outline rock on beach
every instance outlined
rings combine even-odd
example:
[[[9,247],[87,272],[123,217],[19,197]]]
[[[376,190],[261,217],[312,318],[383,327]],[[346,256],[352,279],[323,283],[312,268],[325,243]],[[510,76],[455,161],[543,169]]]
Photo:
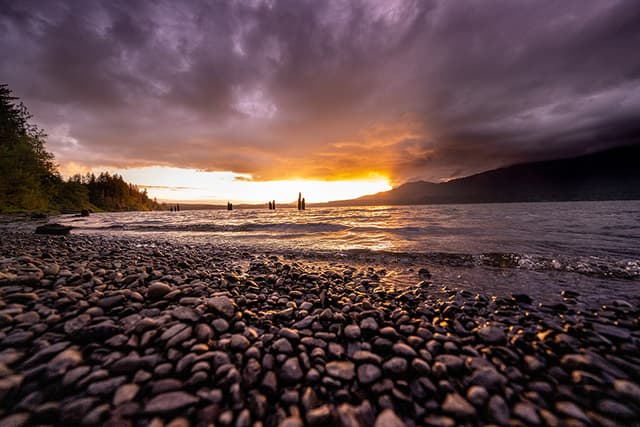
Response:
[[[411,277],[430,280],[429,284],[399,285],[384,279],[388,265],[309,253],[264,253],[248,249],[157,240],[151,245],[127,238],[83,235],[56,236],[9,232],[0,242],[0,425],[85,425],[183,427],[212,424],[227,426],[316,426],[333,425],[397,427],[475,425],[630,425],[640,418],[640,300],[634,296],[609,303],[591,303],[588,295],[567,290],[552,304],[540,303],[517,290],[501,295],[488,295],[440,283],[417,261]]]

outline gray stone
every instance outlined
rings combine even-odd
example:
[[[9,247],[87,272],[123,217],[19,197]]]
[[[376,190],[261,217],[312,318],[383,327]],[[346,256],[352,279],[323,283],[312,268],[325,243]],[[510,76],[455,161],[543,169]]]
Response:
[[[450,417],[438,415],[430,414],[424,418],[424,422],[427,427],[455,427],[456,423],[454,419]]]
[[[286,360],[283,364],[280,371],[280,378],[286,382],[296,382],[302,379],[304,375],[298,359],[297,357],[291,357]]]
[[[123,384],[116,390],[113,401],[113,405],[116,406],[120,405],[122,403],[129,402],[135,398],[140,388],[137,384],[130,383],[128,384]]]
[[[477,334],[483,342],[490,344],[501,344],[506,341],[506,337],[502,328],[494,326],[485,326],[477,330]]]
[[[191,326],[187,326],[189,327],[183,329],[179,332],[172,336],[167,342],[165,346],[166,348],[173,347],[177,345],[190,338],[191,338],[193,328]]]
[[[120,377],[111,378],[104,380],[95,382],[90,384],[87,389],[88,394],[93,395],[107,395],[117,391],[115,390],[128,380],[125,376],[118,376]]]
[[[277,340],[272,344],[272,348],[277,352],[281,353],[290,354],[293,352],[293,348],[289,341],[285,338],[281,338]]]
[[[261,373],[262,368],[259,362],[255,359],[251,357],[243,370],[243,377],[246,383],[251,385],[257,382]]]
[[[614,340],[623,341],[628,341],[631,337],[631,333],[628,329],[611,325],[607,325],[598,323],[594,323],[593,328],[596,332],[606,337]]]
[[[527,402],[519,402],[515,404],[513,410],[513,414],[517,417],[524,421],[528,425],[539,425],[541,421],[536,411],[536,409],[531,403]]]
[[[218,332],[223,333],[229,330],[229,325],[228,321],[222,318],[218,318],[214,320],[213,319],[212,325],[214,329]]]
[[[327,373],[331,376],[342,380],[349,381],[353,379],[355,375],[355,367],[352,362],[344,361],[335,361],[327,363],[326,367]]]
[[[362,363],[364,362],[376,364],[381,364],[383,360],[381,356],[378,355],[369,351],[359,350],[354,353],[352,357],[353,360],[358,363]]]
[[[447,372],[459,372],[463,370],[464,366],[464,360],[458,356],[446,354],[444,355],[440,355],[435,358],[436,361],[444,364],[447,368]]]
[[[323,425],[328,425],[331,418],[331,407],[327,404],[306,411],[306,419],[308,423],[312,426]]]
[[[614,381],[614,388],[616,392],[625,397],[629,399],[637,405],[640,405],[640,386],[630,381],[624,380],[618,380]]]
[[[489,393],[485,388],[481,386],[473,385],[467,391],[466,396],[469,401],[476,406],[482,406],[489,398]]]
[[[281,328],[278,333],[281,336],[288,339],[289,340],[298,341],[300,338],[298,331],[294,329],[288,328],[284,327],[286,328]]]
[[[397,355],[408,358],[412,358],[416,356],[417,356],[417,354],[415,350],[406,344],[405,343],[397,342],[399,343],[395,343],[392,347],[392,351]]]
[[[344,333],[345,337],[351,340],[358,340],[361,336],[361,330],[359,326],[355,325],[347,325],[344,329]]]
[[[387,361],[383,364],[383,368],[387,371],[394,374],[401,374],[406,372],[408,363],[407,363],[406,359],[399,357],[393,357]]]
[[[384,409],[376,418],[374,425],[374,427],[406,427],[406,425],[396,414],[392,409]]]
[[[98,301],[98,306],[102,308],[109,309],[121,304],[124,300],[124,296],[122,295],[114,295],[112,296],[103,298]]]
[[[370,332],[377,332],[379,328],[378,324],[375,320],[375,319],[371,317],[367,317],[360,322],[360,328],[365,331]]]
[[[475,370],[472,374],[469,379],[471,384],[476,385],[482,386],[490,392],[497,391],[501,390],[507,383],[507,378],[503,375],[497,372],[494,368],[488,367],[482,367],[482,368]]]
[[[636,415],[632,409],[620,402],[615,401],[610,399],[603,399],[598,402],[597,407],[598,411],[605,415],[609,416],[615,419],[631,419],[636,417]]]
[[[198,402],[198,398],[188,393],[181,391],[175,391],[158,395],[151,399],[145,406],[145,412],[151,414],[158,414],[170,412],[187,407],[188,406],[193,405]]]
[[[0,427],[18,427],[27,426],[30,419],[30,414],[25,412],[16,413],[12,414],[0,419]]]
[[[62,375],[72,368],[80,364],[83,360],[82,354],[74,346],[63,351],[54,357],[47,365],[47,372],[50,377],[54,377]]]
[[[444,412],[453,416],[456,418],[466,418],[474,416],[476,412],[475,408],[461,396],[456,393],[449,393],[446,397],[442,405],[442,408]]]
[[[149,286],[147,290],[147,296],[152,299],[160,299],[173,290],[167,283],[156,281],[158,282],[152,282]]]
[[[219,296],[211,298],[207,301],[207,305],[214,310],[228,318],[231,318],[235,312],[234,304],[232,300],[225,296]]]
[[[504,426],[509,424],[510,416],[510,411],[508,406],[504,399],[499,395],[493,395],[489,401],[488,408],[488,412],[490,419],[494,421],[498,424]]]
[[[572,402],[568,401],[560,401],[555,404],[556,409],[560,414],[580,420],[587,423],[590,423],[588,416],[578,406]]]
[[[179,306],[170,313],[175,318],[179,320],[187,321],[192,321],[194,322],[198,320],[200,316],[196,311],[188,307],[183,306]]]
[[[160,337],[161,340],[168,340],[175,336],[175,335],[188,328],[188,325],[187,325],[183,323],[179,323],[174,325],[168,329],[164,331]]]
[[[359,366],[357,370],[358,381],[364,385],[368,385],[376,381],[381,377],[382,373],[379,367],[370,363],[366,363]]]

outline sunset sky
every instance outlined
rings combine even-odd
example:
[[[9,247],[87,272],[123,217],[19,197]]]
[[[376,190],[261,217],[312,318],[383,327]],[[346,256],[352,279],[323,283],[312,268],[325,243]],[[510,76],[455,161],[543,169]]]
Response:
[[[304,190],[310,202],[350,198],[383,190],[410,180],[442,181],[517,162],[578,155],[621,144],[640,130],[640,8],[636,0],[434,1],[423,0],[337,1],[323,0],[297,1],[55,1],[3,0],[0,15],[0,83],[7,83],[34,115],[33,121],[48,133],[47,148],[54,153],[63,173],[114,170],[162,200],[260,202],[272,199],[288,203]]]

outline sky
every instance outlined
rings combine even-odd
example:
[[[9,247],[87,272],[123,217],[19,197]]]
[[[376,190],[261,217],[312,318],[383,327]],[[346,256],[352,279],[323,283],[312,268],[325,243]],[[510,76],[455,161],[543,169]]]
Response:
[[[114,170],[163,200],[221,201],[295,200],[298,191],[308,191],[309,201],[335,200],[381,191],[407,181],[424,180],[438,182],[520,162],[575,156],[626,143],[640,135],[640,10],[637,0],[477,0],[444,1],[416,0],[345,1],[317,0],[175,1],[3,0],[0,10],[0,78],[25,102],[37,124],[48,133],[47,148],[54,153],[63,173]]]

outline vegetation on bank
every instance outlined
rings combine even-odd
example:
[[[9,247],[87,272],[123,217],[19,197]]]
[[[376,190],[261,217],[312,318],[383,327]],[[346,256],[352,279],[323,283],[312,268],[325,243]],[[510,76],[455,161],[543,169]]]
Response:
[[[0,84],[0,212],[50,211],[77,211],[83,209],[114,211],[145,210],[160,209],[158,203],[147,196],[146,190],[139,190],[135,185],[125,182],[121,176],[102,173],[96,177],[93,173],[83,176],[77,175],[65,181],[59,172],[54,160],[54,156],[45,149],[45,133],[36,126],[28,122],[31,116],[24,104],[14,97],[6,84]]]

